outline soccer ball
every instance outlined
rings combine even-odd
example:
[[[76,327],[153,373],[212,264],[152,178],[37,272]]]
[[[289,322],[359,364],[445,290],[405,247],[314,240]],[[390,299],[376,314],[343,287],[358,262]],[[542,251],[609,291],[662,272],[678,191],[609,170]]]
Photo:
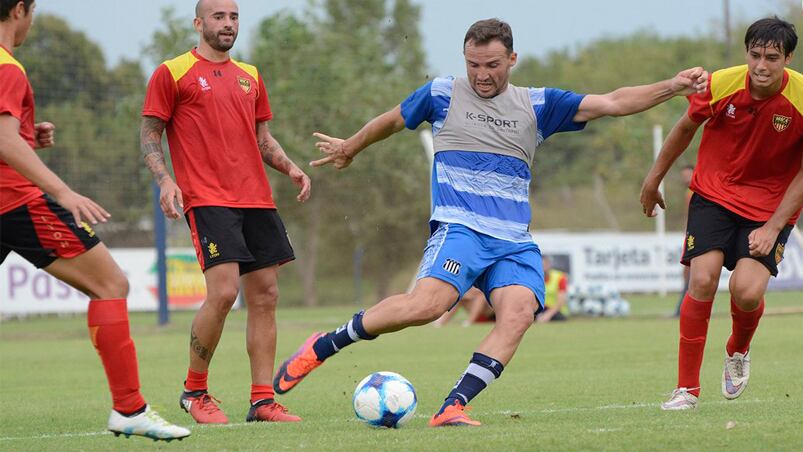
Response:
[[[417,399],[415,391],[411,383],[401,375],[391,372],[376,372],[364,378],[356,387],[353,397],[353,405],[357,418],[370,425],[378,427],[397,428],[409,421],[413,417],[417,404]]]

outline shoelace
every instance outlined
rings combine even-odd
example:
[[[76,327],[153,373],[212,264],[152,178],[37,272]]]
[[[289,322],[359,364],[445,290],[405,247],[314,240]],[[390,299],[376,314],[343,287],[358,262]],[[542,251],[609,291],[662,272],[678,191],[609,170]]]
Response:
[[[689,393],[691,391],[700,389],[700,387],[695,387],[693,388],[678,388],[674,389],[671,393],[667,394],[668,395],[672,398],[682,394],[693,395]]]
[[[146,417],[153,422],[162,426],[170,426],[171,424],[159,415],[156,411],[151,409],[151,410],[145,413]]]
[[[272,404],[269,404],[271,410],[274,411],[278,411],[284,414],[288,413],[288,409],[279,403],[274,401]]]
[[[200,405],[200,409],[210,414],[220,411],[219,407],[214,404],[216,403],[222,403],[222,401],[207,393],[203,393],[199,398]]]
[[[736,358],[728,358],[729,367],[732,369],[732,373],[736,375],[737,378],[743,378],[743,370],[744,360]]]

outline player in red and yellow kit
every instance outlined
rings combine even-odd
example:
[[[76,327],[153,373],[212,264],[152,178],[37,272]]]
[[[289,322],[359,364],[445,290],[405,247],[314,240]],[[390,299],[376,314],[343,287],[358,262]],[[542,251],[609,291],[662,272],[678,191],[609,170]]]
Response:
[[[104,366],[112,396],[113,408],[107,427],[116,434],[139,435],[162,440],[182,439],[190,434],[189,430],[168,423],[147,405],[140,392],[135,346],[130,336],[126,302],[129,282],[87,222],[105,222],[110,215],[95,202],[73,191],[38,158],[34,150],[55,145],[53,123],[34,123],[34,96],[24,68],[12,55],[11,49],[22,44],[31,26],[35,7],[34,0],[0,0],[0,264],[12,250],[33,264],[89,296],[88,323],[91,338]]]
[[[748,28],[745,38],[747,64],[714,72],[705,95],[691,95],[688,113],[681,118],[668,136],[659,156],[644,182],[641,197],[644,213],[652,217],[656,205],[665,206],[657,187],[673,162],[686,148],[700,125],[705,124],[691,187],[694,192],[689,208],[686,242],[682,262],[690,267],[689,289],[680,309],[679,384],[662,408],[668,410],[692,409],[697,405],[700,388],[699,375],[712,305],[723,266],[733,271],[729,284],[731,296],[732,333],[727,343],[721,393],[728,399],[738,398],[748,383],[750,366],[749,345],[764,309],[764,296],[770,277],[777,275],[777,266],[782,259],[785,244],[803,206],[803,75],[787,68],[797,43],[794,26],[776,17],[757,21]]]
[[[174,220],[180,216],[176,203],[183,209],[206,281],[207,297],[194,319],[191,331],[189,370],[180,402],[182,407],[199,423],[227,423],[228,419],[208,393],[207,378],[209,365],[221,335],[225,319],[242,285],[247,309],[247,346],[251,367],[251,405],[246,421],[301,421],[275,401],[271,381],[274,367],[276,340],[275,309],[278,299],[278,266],[294,259],[293,251],[272,197],[262,161],[288,176],[300,188],[299,201],[305,201],[310,195],[310,179],[287,156],[267,127],[272,115],[263,80],[256,67],[230,59],[229,52],[237,37],[239,16],[237,4],[232,0],[202,0],[197,3],[194,25],[200,36],[198,47],[159,66],[149,82],[142,115],[141,144],[145,161],[160,186],[162,211]],[[165,167],[161,138],[166,128],[176,182],[171,179]]]

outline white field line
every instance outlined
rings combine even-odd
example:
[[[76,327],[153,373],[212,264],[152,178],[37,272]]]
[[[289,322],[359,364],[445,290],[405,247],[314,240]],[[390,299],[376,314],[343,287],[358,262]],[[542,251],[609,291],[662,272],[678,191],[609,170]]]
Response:
[[[642,408],[659,407],[660,403],[637,403],[633,404],[621,404],[605,405],[594,407],[581,407],[535,410],[523,410],[517,411],[505,410],[488,413],[499,415],[544,414],[580,412],[609,410],[614,409],[635,409]],[[0,437],[0,441],[39,440],[62,438],[87,437],[109,435],[113,434],[108,431],[97,431],[95,432],[78,432],[16,437]],[[705,402],[705,405],[738,404],[760,404],[773,402],[772,399],[763,400],[761,399],[754,399],[752,400],[723,400],[719,401]],[[204,425],[196,425],[191,428],[194,430],[201,430],[223,428],[233,428],[245,426],[251,424],[242,422],[244,423],[234,423],[223,425],[208,426]],[[622,429],[595,429],[588,432],[599,433],[617,431]],[[430,415],[418,414],[413,417],[420,418],[429,419]]]

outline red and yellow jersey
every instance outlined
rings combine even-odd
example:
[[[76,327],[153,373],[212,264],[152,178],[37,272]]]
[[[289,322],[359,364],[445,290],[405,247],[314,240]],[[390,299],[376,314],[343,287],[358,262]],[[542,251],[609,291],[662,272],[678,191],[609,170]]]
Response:
[[[147,89],[142,115],[156,117],[165,121],[170,152],[177,183],[182,190],[185,211],[197,206],[218,206],[244,208],[275,208],[270,186],[263,165],[255,134],[256,123],[272,119],[268,97],[263,81],[255,67],[232,59],[219,63],[206,60],[194,50],[161,64],[152,76]]]
[[[10,51],[0,45],[0,115],[8,114],[16,118],[20,122],[19,134],[32,148],[36,146],[34,123],[34,96],[24,68],[12,55]],[[0,160],[0,214],[10,211],[42,195],[42,191],[30,181],[24,177],[2,160]]]
[[[743,217],[756,221],[767,221],[776,210],[792,180],[800,170],[803,153],[803,75],[787,68],[784,75],[781,90],[774,96],[761,100],[754,100],[749,91],[750,80],[747,65],[715,71],[710,77],[707,92],[690,96],[689,118],[698,124],[706,121],[691,185],[693,191]],[[799,215],[799,210],[788,222],[794,225]]]

